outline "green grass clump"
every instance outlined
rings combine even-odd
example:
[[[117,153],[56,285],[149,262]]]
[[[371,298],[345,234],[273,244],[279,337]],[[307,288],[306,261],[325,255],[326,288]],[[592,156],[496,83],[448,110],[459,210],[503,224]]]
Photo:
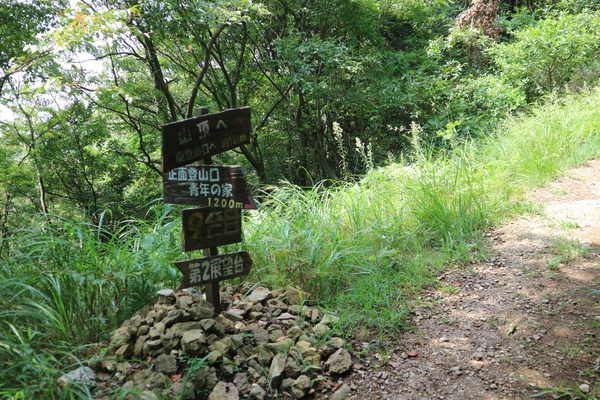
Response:
[[[413,160],[372,170],[358,183],[328,186],[322,184],[308,189],[285,184],[274,190],[264,203],[264,208],[250,215],[244,226],[246,243],[255,263],[254,277],[270,285],[298,285],[315,296],[318,302],[334,309],[342,315],[340,330],[349,334],[359,331],[384,336],[406,327],[407,300],[423,286],[434,284],[436,275],[450,264],[463,263],[485,256],[481,240],[483,231],[516,212],[542,212],[518,200],[523,193],[534,186],[543,184],[572,167],[600,154],[600,109],[594,106],[600,101],[600,92],[596,90],[587,94],[549,100],[546,105],[530,110],[529,114],[508,120],[498,132],[483,140],[452,143],[450,152],[431,149],[421,142],[418,129],[413,127],[413,153],[408,159]]]
[[[596,106],[600,100],[600,89],[596,89],[582,94],[559,98],[551,98],[543,105],[532,109],[529,114],[507,120],[494,135],[490,136],[483,145],[480,152],[481,158],[478,162],[489,171],[490,177],[499,183],[512,186],[514,192],[519,185],[525,189],[544,184],[569,169],[599,155],[600,141],[600,109]]]
[[[0,261],[0,396],[7,398],[62,398],[56,387],[56,378],[82,364],[79,360],[92,357],[91,344],[104,342],[108,333],[144,305],[155,301],[156,289],[176,286],[178,277],[172,262],[181,255],[178,224],[171,216],[168,208],[156,205],[149,221],[129,221],[112,233],[101,226],[84,223],[76,223],[59,217],[49,216],[30,229],[13,233],[10,254]],[[89,398],[86,388],[75,388],[64,398]]]
[[[343,330],[349,333],[359,327],[369,333],[384,335],[404,328],[408,308],[405,302],[422,287],[434,283],[434,279],[447,263],[468,261],[477,256],[478,234],[497,218],[494,205],[499,199],[485,192],[484,175],[475,171],[464,155],[457,155],[453,158],[434,163],[392,166],[372,171],[361,182],[330,188],[319,186],[306,190],[288,184],[277,189],[265,203],[262,210],[251,215],[245,224],[247,245],[257,267],[256,276],[272,286],[295,284],[315,295],[317,301],[341,313]]]

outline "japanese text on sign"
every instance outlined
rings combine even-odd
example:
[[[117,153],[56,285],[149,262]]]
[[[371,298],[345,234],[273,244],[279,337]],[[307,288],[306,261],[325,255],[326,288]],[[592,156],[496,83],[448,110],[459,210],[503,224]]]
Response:
[[[189,182],[189,194],[191,197],[208,196],[216,196],[228,198],[233,198],[233,185],[230,183],[224,183],[220,182],[220,172],[219,168],[200,169],[194,168],[187,168],[183,167],[169,171],[167,180],[177,182]],[[242,208],[242,204],[238,207],[229,207],[232,208]],[[214,206],[209,203],[208,206]]]
[[[163,174],[164,184],[164,196],[165,202],[175,204],[184,204],[216,208],[255,209],[255,205],[250,193],[241,166],[191,166],[175,168]]]
[[[183,210],[182,218],[183,232],[183,251],[190,251],[241,242],[241,227],[242,223],[241,218],[241,210],[231,209],[220,210],[203,208],[204,209],[187,209]]]
[[[249,143],[251,126],[250,121],[250,107],[244,107],[237,109],[232,109],[221,112],[183,120],[163,125],[163,172],[167,172],[174,168],[186,165],[190,163],[234,148]]]
[[[180,284],[179,288],[198,286],[209,282],[213,282],[237,277],[246,275],[250,272],[252,265],[252,261],[249,255],[246,251],[212,256],[199,259],[175,262],[175,266],[183,273],[183,279]]]
[[[190,275],[189,276],[189,282],[192,284],[199,284],[207,281],[224,279],[224,277],[232,276],[243,272],[243,259],[238,255],[219,258],[214,258],[210,260],[206,260],[199,262],[191,263],[189,266]]]

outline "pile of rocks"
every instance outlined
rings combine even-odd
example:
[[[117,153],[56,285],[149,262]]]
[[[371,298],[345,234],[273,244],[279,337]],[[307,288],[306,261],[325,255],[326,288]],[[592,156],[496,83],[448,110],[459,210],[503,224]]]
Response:
[[[349,371],[353,364],[350,354],[344,348],[346,344],[343,339],[331,336],[331,326],[338,321],[336,317],[306,304],[308,295],[295,288],[272,290],[260,287],[252,289],[247,296],[239,295],[230,285],[222,296],[227,309],[215,317],[213,305],[203,299],[198,291],[189,288],[179,291],[161,290],[155,305],[139,311],[119,328],[111,333],[110,345],[92,365],[96,399],[114,398],[116,392],[133,399],[203,399],[216,400],[288,398],[301,399],[332,388],[317,387],[315,382],[328,381]],[[337,390],[337,398],[344,398],[350,390],[345,385]],[[69,376],[63,376],[63,385],[68,384]],[[91,371],[86,371],[85,376],[89,380]]]

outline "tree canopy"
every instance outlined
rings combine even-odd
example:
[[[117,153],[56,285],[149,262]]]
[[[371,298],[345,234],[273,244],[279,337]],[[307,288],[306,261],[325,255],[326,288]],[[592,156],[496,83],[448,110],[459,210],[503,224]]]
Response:
[[[250,105],[253,125],[250,145],[217,156],[215,162],[244,165],[254,186],[286,180],[303,186],[325,179],[348,180],[390,160],[406,157],[411,145],[411,131],[417,126],[424,142],[442,152],[460,142],[486,136],[505,117],[550,93],[593,83],[597,77],[598,13],[596,2],[551,1],[445,0],[312,0],[227,0],[195,1],[122,0],[80,1],[70,8],[65,0],[34,1],[1,0],[0,87],[2,149],[2,207],[4,228],[20,224],[15,212],[69,214],[93,221],[102,210],[110,209],[117,219],[143,212],[144,206],[161,196],[160,173],[161,125],[192,116],[196,107],[208,107],[211,112]]]

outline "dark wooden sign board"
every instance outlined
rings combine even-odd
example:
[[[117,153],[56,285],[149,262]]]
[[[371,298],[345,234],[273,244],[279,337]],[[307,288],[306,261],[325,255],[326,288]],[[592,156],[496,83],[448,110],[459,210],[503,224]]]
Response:
[[[178,167],[163,174],[164,201],[171,204],[190,205],[215,208],[256,209],[255,205],[249,190],[242,168],[238,166],[217,166],[203,165],[197,166]]]
[[[248,274],[252,266],[252,260],[247,252],[243,251],[241,252],[231,253],[207,257],[200,259],[189,260],[177,262],[174,264],[183,274],[183,278],[177,290],[185,288],[198,286],[213,282],[234,278]]]
[[[184,252],[221,246],[229,244],[238,243],[242,241],[242,223],[241,210],[237,209],[224,209],[198,208],[196,209],[184,209],[182,213],[182,225],[183,235],[182,246]]]
[[[178,289],[189,287],[205,285],[206,298],[214,307],[217,314],[221,311],[219,281],[249,274],[252,264],[251,258],[247,252],[218,255],[217,246],[241,242],[241,208],[255,208],[242,172],[235,169],[240,167],[212,167],[212,156],[249,143],[251,129],[250,106],[211,114],[207,114],[163,125],[162,130],[162,168],[166,202],[173,201],[177,204],[186,204],[211,206],[211,208],[184,210],[183,217],[183,247],[185,252],[204,248],[204,259],[183,261],[175,264],[185,275]],[[200,161],[206,166],[198,167],[189,167],[169,173],[176,168],[183,167],[195,161]],[[199,203],[198,198],[204,199]]]
[[[250,142],[251,122],[250,107],[231,109],[220,112],[182,120],[167,124],[162,126],[162,169],[163,173],[199,160],[207,158]]]

